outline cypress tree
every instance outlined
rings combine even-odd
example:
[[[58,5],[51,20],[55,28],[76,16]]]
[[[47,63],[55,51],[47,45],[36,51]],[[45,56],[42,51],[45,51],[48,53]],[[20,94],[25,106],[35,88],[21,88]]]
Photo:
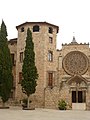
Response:
[[[6,26],[3,20],[2,22],[0,32],[0,96],[2,100],[4,106],[5,104],[5,102],[8,101],[8,100],[10,96],[13,83],[13,80],[12,77],[13,79],[12,74],[12,63],[11,58],[10,51],[8,47],[7,35],[7,31]]]
[[[24,92],[27,96],[27,100],[28,100],[27,104],[27,108],[29,108],[29,96],[34,93],[35,93],[37,83],[36,83],[38,78],[37,67],[36,69],[35,62],[35,57],[34,48],[34,44],[32,40],[32,34],[29,28],[27,30],[26,45],[24,53],[24,57],[22,69],[22,74],[23,78],[21,83],[23,94]]]

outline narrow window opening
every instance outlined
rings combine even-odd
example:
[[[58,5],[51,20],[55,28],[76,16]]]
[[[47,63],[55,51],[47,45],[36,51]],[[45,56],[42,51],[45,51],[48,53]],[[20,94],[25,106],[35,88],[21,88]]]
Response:
[[[20,52],[20,61],[22,64],[23,60],[23,52]]]
[[[39,27],[40,26],[37,25],[33,26],[33,32],[39,32]]]
[[[53,43],[53,38],[51,37],[49,37],[49,43]]]
[[[49,72],[48,75],[48,86],[52,87],[53,85],[53,72]]]
[[[12,63],[13,67],[15,65],[14,54],[13,53],[11,55]]]
[[[21,32],[24,32],[24,27],[22,27],[21,30]]]
[[[52,26],[51,28],[50,26],[48,32],[52,34],[53,32]]]
[[[19,83],[21,83],[22,79],[22,72],[19,72]]]
[[[52,62],[53,60],[53,53],[54,52],[50,51],[48,53],[48,61]]]

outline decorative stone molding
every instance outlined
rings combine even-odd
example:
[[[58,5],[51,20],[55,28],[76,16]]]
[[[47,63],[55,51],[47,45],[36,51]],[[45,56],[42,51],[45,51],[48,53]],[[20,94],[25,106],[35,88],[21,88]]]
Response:
[[[86,74],[86,72],[88,68],[88,62],[89,64],[87,56],[83,53],[79,51],[73,51],[71,52],[70,52],[64,57],[63,62],[63,66],[64,70],[68,73],[66,74],[73,75],[83,75],[85,72]]]

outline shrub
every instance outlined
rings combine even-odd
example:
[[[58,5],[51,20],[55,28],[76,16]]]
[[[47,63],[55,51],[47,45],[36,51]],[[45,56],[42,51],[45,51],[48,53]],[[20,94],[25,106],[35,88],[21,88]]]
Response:
[[[58,103],[58,108],[61,110],[66,110],[67,102],[66,104],[65,100],[61,99],[63,100],[59,100]]]

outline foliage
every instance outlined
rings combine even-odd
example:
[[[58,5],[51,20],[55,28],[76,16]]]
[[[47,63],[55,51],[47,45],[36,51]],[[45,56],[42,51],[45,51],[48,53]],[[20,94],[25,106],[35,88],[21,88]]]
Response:
[[[34,44],[32,40],[32,34],[29,28],[28,27],[26,41],[26,45],[24,53],[24,57],[22,69],[22,74],[23,78],[21,82],[22,89],[23,93],[25,93],[27,95],[28,99],[30,95],[34,93],[35,93],[37,83],[36,83],[38,78],[37,67],[36,69],[35,62],[35,57],[34,48]]]
[[[3,20],[2,22],[0,32],[0,96],[4,104],[7,100],[8,102],[8,100],[10,96],[13,83],[13,80],[12,77],[13,79],[12,74],[12,63],[11,58],[10,51],[8,47],[7,35],[7,31],[6,26]]]
[[[66,104],[65,100],[61,99],[63,100],[59,100],[58,103],[58,108],[61,110],[66,110],[67,102]]]

